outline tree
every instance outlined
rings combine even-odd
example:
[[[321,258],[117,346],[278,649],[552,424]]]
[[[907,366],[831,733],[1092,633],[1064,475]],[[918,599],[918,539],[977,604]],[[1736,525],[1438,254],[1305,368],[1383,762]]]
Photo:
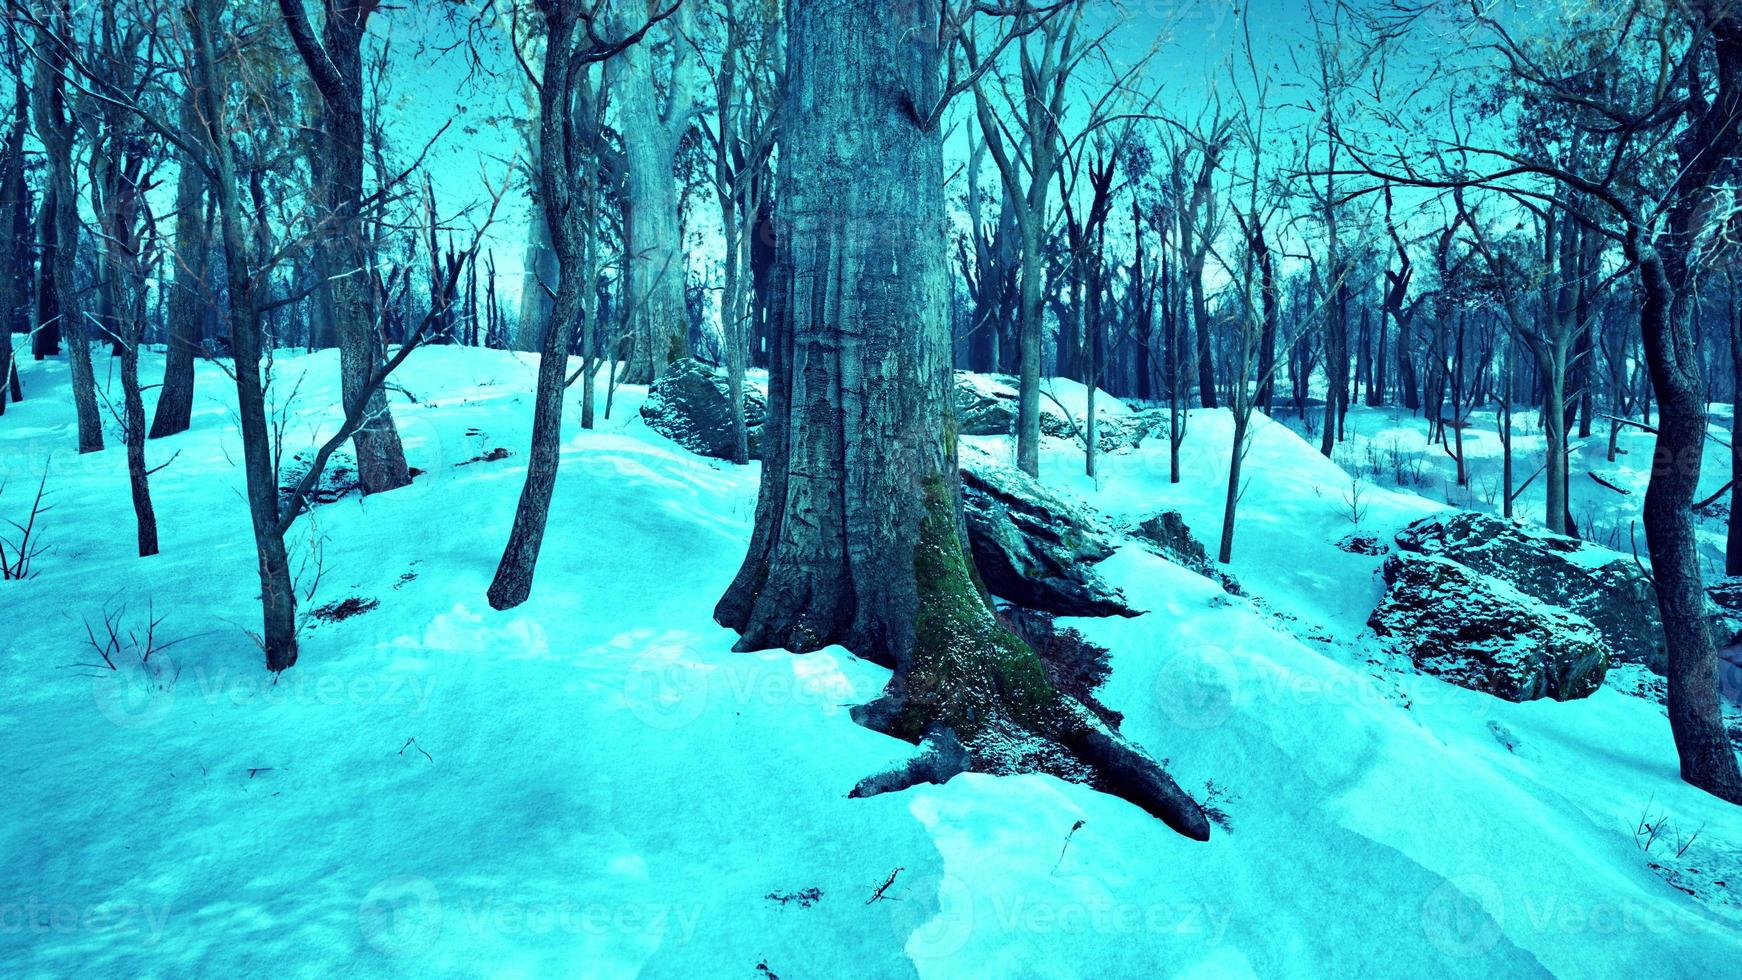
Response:
[[[44,299],[67,346],[80,454],[102,450],[104,441],[83,311],[74,275],[79,226],[73,155],[78,123],[69,110],[66,78],[74,41],[70,0],[46,0],[35,23],[37,41],[34,48],[36,67],[33,105],[37,136],[47,160],[47,188],[42,219]]]
[[[936,123],[949,96],[967,88],[954,74],[943,80],[940,47],[979,4],[956,11],[913,0],[883,10],[845,0],[821,0],[787,7],[789,58],[778,194],[783,215],[763,466],[755,526],[746,560],[714,613],[720,622],[741,632],[738,650],[780,647],[803,653],[836,643],[895,670],[884,696],[854,712],[861,724],[924,745],[909,767],[856,786],[856,796],[944,780],[966,769],[997,770],[1009,738],[1052,743],[1082,762],[1111,790],[1199,840],[1209,833],[1203,813],[1162,770],[1048,682],[1038,657],[993,616],[964,549],[953,416],[941,133]],[[1013,32],[1037,27],[1019,13]]]
[[[158,553],[158,534],[145,454],[146,420],[138,368],[147,321],[148,268],[155,262],[157,226],[147,196],[162,151],[157,140],[149,139],[121,101],[102,101],[91,122],[90,188],[101,244],[97,275],[107,300],[107,315],[94,321],[108,332],[120,357],[124,405],[119,413],[136,522],[137,552],[142,558]],[[93,58],[106,74],[108,83],[136,103],[154,82],[154,67],[140,64],[147,33],[146,25],[135,20],[123,25],[117,15],[115,0],[101,0]]]
[[[262,629],[258,637],[269,670],[280,673],[297,661],[296,596],[285,540],[336,449],[366,423],[367,401],[425,338],[425,328],[446,312],[437,305],[416,328],[408,329],[401,347],[370,373],[359,398],[348,401],[344,422],[315,452],[306,469],[281,500],[277,466],[281,447],[275,443],[266,405],[266,372],[274,338],[267,328],[269,313],[294,301],[294,297],[273,297],[272,267],[306,242],[306,234],[275,246],[272,238],[260,160],[246,159],[236,143],[268,128],[260,116],[243,125],[232,124],[230,106],[234,103],[250,111],[269,101],[252,92],[238,100],[232,66],[261,38],[259,32],[238,32],[220,0],[185,0],[170,9],[153,7],[140,11],[144,21],[178,27],[181,84],[197,93],[198,128],[190,132],[167,123],[156,113],[156,101],[122,87],[112,75],[85,62],[72,47],[60,47],[62,71],[55,76],[105,106],[129,113],[148,132],[170,145],[203,171],[217,210],[226,276],[226,295],[243,455],[242,468],[260,586]],[[473,257],[502,195],[496,190],[487,216],[466,255]],[[452,286],[437,291],[437,296],[452,296]]]
[[[658,41],[630,45],[609,67],[627,135],[622,144],[627,181],[625,201],[625,297],[630,317],[630,353],[624,381],[647,382],[663,374],[667,365],[689,353],[688,318],[685,293],[687,271],[677,187],[673,172],[680,142],[705,106],[698,104],[692,91],[692,45],[686,4],[675,3],[675,16],[660,19],[655,31]],[[625,9],[615,29],[626,35],[640,30],[640,20]]]
[[[589,118],[597,125],[598,109],[585,76],[589,67],[609,60],[641,42],[650,29],[676,11],[677,4],[654,13],[619,40],[608,40],[599,32],[604,29],[602,0],[545,0],[537,5],[544,34],[543,64],[539,74],[538,193],[558,267],[558,282],[541,349],[528,468],[508,541],[488,591],[488,600],[495,609],[514,608],[528,597],[544,535],[558,468],[563,395],[568,383],[568,356],[586,292],[593,288],[586,260],[590,204],[597,196],[577,187],[577,177],[597,172],[597,159],[589,154],[581,128]]]
[[[1043,322],[1046,272],[1044,251],[1052,185],[1063,162],[1061,127],[1071,76],[1098,44],[1082,36],[1084,4],[1069,2],[1044,9],[1021,0],[1011,5],[1023,37],[1016,45],[1019,57],[1017,92],[1004,91],[1004,100],[1015,120],[1016,132],[1008,132],[995,111],[990,81],[983,76],[996,64],[996,57],[982,58],[970,31],[962,39],[970,74],[979,128],[997,170],[1017,228],[1020,267],[1017,330],[1019,393],[1017,428],[1017,465],[1031,476],[1039,474],[1040,412]]]
[[[1550,41],[1519,40],[1481,4],[1469,3],[1469,18],[1500,59],[1510,89],[1534,101],[1560,104],[1581,131],[1614,140],[1600,157],[1463,144],[1452,147],[1482,164],[1455,172],[1424,173],[1401,145],[1381,158],[1345,142],[1359,174],[1432,188],[1492,186],[1554,208],[1618,241],[1640,289],[1637,326],[1660,413],[1643,519],[1667,650],[1669,714],[1685,781],[1730,802],[1742,803],[1742,772],[1726,734],[1720,708],[1717,661],[1704,614],[1706,601],[1692,516],[1707,429],[1705,384],[1692,316],[1699,275],[1723,250],[1713,230],[1728,218],[1727,188],[1742,139],[1742,14],[1734,0],[1691,0],[1687,3],[1629,0],[1618,9],[1579,19]]]
[[[715,97],[713,125],[702,127],[712,152],[711,183],[720,211],[724,243],[721,321],[727,357],[728,388],[733,436],[733,461],[741,466],[749,461],[748,434],[744,409],[745,375],[751,356],[753,305],[750,286],[755,276],[751,267],[757,214],[762,213],[770,159],[775,143],[778,107],[776,94],[780,41],[775,22],[746,16],[739,6],[743,0],[721,0],[721,52],[712,76]]]
[[[25,66],[16,30],[7,29],[3,63],[14,79],[10,120],[6,124],[0,144],[0,251],[11,268],[0,274],[0,414],[4,413],[7,399],[22,400],[23,393],[13,348],[13,334],[30,331],[31,289],[35,259],[31,238],[31,195],[27,180],[24,147],[30,124],[30,97]]]
[[[313,170],[319,176],[314,191],[324,230],[315,238],[315,248],[323,254],[316,267],[328,270],[332,310],[339,340],[342,390],[347,414],[356,400],[366,397],[365,420],[353,437],[360,486],[364,494],[387,491],[409,484],[411,479],[400,439],[383,391],[364,392],[370,377],[385,358],[379,311],[373,289],[374,265],[371,244],[365,239],[362,221],[365,129],[363,107],[362,42],[370,15],[378,8],[375,0],[323,0],[324,18],[321,36],[317,39],[302,0],[278,0],[286,28],[323,101],[321,138],[316,142],[322,158]]]
[[[205,215],[206,177],[200,166],[184,152],[179,157],[175,204],[174,279],[170,287],[164,376],[149,437],[158,438],[185,431],[190,425],[195,381],[194,361],[201,348],[202,325],[212,300],[208,284],[210,227]],[[180,127],[187,132],[196,131],[200,123],[198,90],[188,85],[180,96]]]

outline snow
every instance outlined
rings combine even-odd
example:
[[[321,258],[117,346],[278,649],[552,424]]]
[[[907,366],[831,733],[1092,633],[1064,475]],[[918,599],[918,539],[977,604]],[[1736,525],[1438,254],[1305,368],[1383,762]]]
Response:
[[[923,977],[1728,975],[1742,950],[1742,910],[1728,896],[1742,881],[1742,812],[1680,784],[1662,706],[1606,688],[1583,702],[1509,704],[1419,674],[1384,655],[1361,625],[1379,594],[1378,559],[1334,547],[1352,529],[1388,535],[1445,502],[1369,485],[1352,520],[1349,476],[1280,423],[1258,423],[1231,568],[1255,600],[1229,598],[1213,583],[1130,545],[1099,567],[1147,616],[1067,621],[1113,653],[1103,701],[1126,716],[1124,729],[1201,797],[1212,780],[1230,827],[1195,845],[1122,801],[1044,776],[974,776],[864,801],[845,798],[852,784],[903,759],[912,747],[855,726],[846,709],[879,693],[889,674],[842,651],[738,653],[710,613],[743,556],[755,504],[756,470],[694,457],[645,428],[636,409],[643,390],[625,386],[598,431],[582,432],[572,392],[556,496],[532,599],[507,613],[483,601],[522,483],[536,361],[523,355],[430,347],[409,359],[392,404],[420,478],[409,489],[320,505],[291,535],[305,611],[354,596],[380,602],[371,612],[306,626],[299,665],[273,681],[247,631],[259,623],[230,384],[216,365],[200,364],[194,429],[149,445],[162,533],[163,555],[135,559],[122,451],[74,455],[65,362],[23,363],[27,400],[0,417],[0,516],[13,517],[46,465],[50,503],[38,575],[0,588],[0,961],[7,976],[636,976]],[[1231,424],[1226,412],[1195,412],[1182,451],[1186,481],[1169,485],[1165,437],[1102,462],[1098,483],[1083,477],[1080,449],[1049,439],[1042,477],[1120,522],[1178,508],[1212,551],[1220,526]],[[338,420],[335,355],[280,353],[275,367],[293,451],[324,437]],[[150,668],[94,669],[83,626],[125,606],[126,623],[163,616]],[[1697,841],[1678,860],[1674,832],[1643,851],[1633,829],[1657,815]],[[507,459],[467,462],[501,446]]]
[[[1441,445],[1428,443],[1426,420],[1398,407],[1352,406],[1346,422],[1346,440],[1335,449],[1337,462],[1375,484],[1398,488],[1395,459],[1421,477],[1405,479],[1403,488],[1446,504],[1472,510],[1501,513],[1502,452],[1495,410],[1473,412],[1463,433],[1469,485],[1457,485],[1455,460]],[[1590,437],[1578,438],[1576,426],[1570,434],[1570,509],[1584,539],[1623,553],[1646,549],[1642,530],[1634,525],[1641,520],[1644,493],[1650,474],[1654,436],[1631,425],[1617,428],[1615,462],[1607,460],[1611,423],[1597,417]],[[1520,408],[1514,412],[1514,474],[1517,516],[1539,526],[1544,522],[1546,483],[1539,473],[1546,444],[1537,412]],[[1713,404],[1698,499],[1702,500],[1724,487],[1730,475],[1730,406]],[[1700,539],[1709,577],[1722,575],[1725,527],[1722,520],[1700,522]],[[1629,492],[1623,495],[1598,483],[1593,475]],[[1284,413],[1287,426],[1305,428],[1292,414]],[[1720,500],[1727,509],[1728,494]]]

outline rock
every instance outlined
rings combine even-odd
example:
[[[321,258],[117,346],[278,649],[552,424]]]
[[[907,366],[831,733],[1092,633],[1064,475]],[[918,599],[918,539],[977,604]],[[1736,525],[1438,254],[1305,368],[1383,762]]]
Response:
[[[1195,536],[1179,512],[1170,510],[1158,513],[1139,524],[1132,532],[1149,551],[1189,570],[1218,582],[1230,595],[1245,595],[1234,577],[1208,558],[1206,548]]]
[[[1714,645],[1720,648],[1742,645],[1742,578],[1726,578],[1707,585],[1708,613]]]
[[[1116,413],[1096,411],[1097,451],[1103,454],[1121,454],[1133,451],[1158,427],[1166,427],[1165,413],[1159,420],[1155,409],[1137,413]],[[1085,419],[1067,417],[1055,404],[1045,403],[1041,414],[1040,427],[1043,436],[1073,440],[1079,448],[1086,448]]]
[[[1062,616],[1137,616],[1120,591],[1100,580],[1091,566],[1112,555],[1116,547],[1100,530],[1097,519],[1076,505],[1066,502],[1017,469],[999,463],[983,452],[963,451],[961,462],[964,511],[971,550],[979,573],[990,592],[1016,605]]]
[[[1540,602],[1575,613],[1595,626],[1617,662],[1644,664],[1655,673],[1665,673],[1666,664],[1654,585],[1632,558],[1540,529],[1483,514],[1460,512],[1417,520],[1396,535],[1396,544],[1405,551],[1441,556],[1498,579]]]
[[[1336,544],[1337,548],[1347,553],[1368,556],[1381,556],[1389,553],[1391,549],[1374,534],[1367,532],[1354,532],[1340,539]]]
[[[1546,697],[1561,701],[1587,697],[1601,686],[1609,664],[1609,652],[1598,629],[1590,620],[1534,598],[1496,578],[1480,574],[1456,562],[1441,557],[1402,553],[1387,557],[1383,572],[1388,588],[1367,622],[1379,636],[1389,638],[1423,670],[1457,685],[1519,703]]]
[[[733,436],[726,372],[687,358],[673,362],[662,377],[654,381],[641,408],[642,418],[649,427],[694,453],[721,459],[731,459]],[[758,436],[766,414],[766,389],[746,379],[744,392],[746,421],[750,458],[759,458]]]
[[[1016,431],[1019,396],[1016,379],[1007,376],[956,372],[953,399],[959,434],[973,436],[1014,435]],[[1150,433],[1167,425],[1165,410],[1151,410],[1136,413],[1126,412],[1121,404],[1110,400],[1111,407],[1103,406],[1096,413],[1099,452],[1123,453],[1135,450]],[[1082,418],[1074,418],[1043,392],[1040,402],[1040,430],[1044,437],[1074,439],[1081,447],[1085,425]]]
[[[1018,408],[1018,392],[1008,376],[957,372],[954,380],[953,399],[959,434],[965,435],[1011,435],[1015,433]]]

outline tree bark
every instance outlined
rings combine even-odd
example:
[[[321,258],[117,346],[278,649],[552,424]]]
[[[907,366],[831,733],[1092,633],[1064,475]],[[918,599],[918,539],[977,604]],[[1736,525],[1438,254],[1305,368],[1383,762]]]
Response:
[[[685,292],[687,274],[677,183],[673,170],[680,141],[692,119],[689,87],[689,40],[677,26],[663,28],[669,35],[669,70],[663,99],[656,83],[656,66],[651,45],[637,45],[620,55],[613,67],[612,87],[624,119],[633,120],[632,136],[623,141],[627,186],[624,221],[627,304],[630,309],[631,356],[622,380],[642,384],[663,375],[668,364],[689,354],[689,318]]]
[[[168,307],[168,337],[164,376],[149,436],[157,439],[187,430],[191,423],[195,356],[201,346],[203,320],[211,295],[205,281],[208,271],[208,226],[205,220],[206,179],[203,171],[184,154],[180,161],[177,183],[175,249],[172,258],[175,270]],[[181,122],[185,132],[196,132],[199,125],[197,97],[191,90],[183,95]]]
[[[78,450],[81,454],[103,450],[102,422],[96,399],[94,373],[75,281],[76,255],[79,227],[72,158],[75,124],[68,114],[64,79],[68,70],[67,45],[72,44],[68,0],[56,0],[43,11],[44,23],[39,30],[34,108],[38,139],[42,143],[47,164],[48,199],[44,221],[52,229],[53,253],[43,257],[52,261],[52,299],[60,332],[65,336],[77,425]]]
[[[568,379],[568,356],[587,290],[593,289],[587,257],[587,235],[593,198],[590,188],[577,189],[598,164],[580,152],[579,140],[591,101],[583,76],[587,62],[574,41],[580,24],[578,10],[571,4],[555,4],[543,11],[546,41],[541,84],[539,88],[538,191],[558,268],[557,288],[542,340],[527,472],[508,541],[486,596],[496,610],[514,608],[528,598],[546,527],[559,464],[563,402]]]
[[[1668,655],[1669,716],[1685,781],[1730,802],[1742,804],[1742,774],[1723,725],[1718,686],[1718,663],[1705,617],[1705,599],[1691,510],[1699,480],[1707,423],[1705,397],[1685,306],[1678,301],[1674,273],[1660,250],[1642,242],[1637,230],[1627,244],[1639,268],[1643,290],[1640,317],[1646,355],[1659,405],[1658,432],[1644,505],[1644,524]],[[1673,251],[1679,243],[1665,242]]]
[[[369,386],[371,377],[386,357],[380,312],[374,284],[372,248],[365,239],[362,218],[365,131],[363,109],[361,46],[368,16],[376,7],[366,0],[325,0],[325,16],[321,39],[316,39],[301,0],[279,0],[280,8],[292,38],[324,101],[323,134],[318,150],[323,158],[315,169],[323,178],[315,189],[324,230],[315,244],[322,257],[318,264],[329,270],[333,313],[339,341],[341,380],[345,412],[351,413],[358,402],[367,399],[366,420],[353,436],[360,488],[365,495],[409,485],[411,479],[401,442],[382,388]]]
[[[228,90],[212,34],[223,10],[220,0],[191,0],[188,19],[203,120],[201,138],[209,154],[212,171],[211,189],[218,205],[230,299],[231,331],[247,500],[256,550],[263,618],[260,641],[269,671],[279,672],[294,665],[297,655],[295,591],[279,521],[277,476],[261,371],[265,342],[260,297],[255,293],[254,252],[242,209],[239,178],[225,112]]]
[[[940,773],[918,760],[905,777],[872,777],[854,791],[864,796],[969,768],[995,769],[994,747],[1011,736],[1038,735],[1074,754],[1116,792],[1198,840],[1209,835],[1203,812],[1157,766],[1051,687],[1035,654],[996,620],[977,587],[964,547],[950,395],[951,369],[941,135],[918,125],[914,106],[934,106],[940,95],[935,6],[906,0],[894,12],[847,0],[816,0],[787,7],[789,62],[779,193],[784,215],[762,478],[755,527],[745,563],[716,609],[716,619],[742,633],[738,648],[810,651],[836,643],[895,670],[884,696],[854,712],[861,724],[918,743],[960,743],[968,759]]]

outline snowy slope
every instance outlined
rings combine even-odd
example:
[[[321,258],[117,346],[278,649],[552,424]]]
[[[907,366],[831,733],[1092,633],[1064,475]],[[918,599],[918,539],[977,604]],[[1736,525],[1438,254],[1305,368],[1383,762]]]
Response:
[[[1344,468],[1375,485],[1405,489],[1436,502],[1479,511],[1501,513],[1502,451],[1495,410],[1472,412],[1463,434],[1468,484],[1457,484],[1455,460],[1445,447],[1427,441],[1427,422],[1423,417],[1394,406],[1354,406],[1344,425],[1346,440],[1336,447],[1335,458]],[[1616,434],[1617,458],[1608,460],[1610,423],[1600,417],[1586,439],[1572,432],[1569,471],[1570,511],[1585,539],[1625,553],[1645,546],[1639,523],[1643,510],[1643,496],[1650,474],[1654,436],[1635,427],[1620,426]],[[1542,525],[1546,508],[1546,484],[1541,474],[1545,441],[1537,413],[1521,406],[1513,415],[1515,510],[1518,518]],[[1724,488],[1730,476],[1730,406],[1713,403],[1698,497],[1702,500]],[[1728,495],[1724,495],[1717,518],[1697,522],[1708,576],[1722,575]],[[1308,427],[1292,414],[1279,416],[1287,426],[1302,431]],[[1627,493],[1599,484],[1593,476]],[[1317,446],[1316,427],[1310,441]]]
[[[0,418],[0,516],[14,516],[46,462],[51,503],[38,576],[0,591],[0,971],[7,976],[379,976],[780,977],[1471,976],[1728,974],[1742,950],[1735,909],[1707,879],[1742,873],[1742,815],[1680,784],[1661,706],[1606,690],[1584,702],[1508,705],[1395,667],[1360,636],[1379,562],[1332,546],[1348,530],[1345,475],[1279,424],[1260,430],[1233,568],[1261,604],[1226,598],[1209,582],[1131,546],[1101,567],[1148,615],[1070,622],[1114,651],[1104,699],[1192,791],[1213,780],[1232,829],[1194,845],[1122,802],[1045,777],[979,777],[870,800],[844,798],[855,780],[902,757],[909,747],[853,725],[845,708],[875,695],[888,673],[842,652],[737,654],[709,613],[742,556],[754,503],[756,472],[690,456],[639,423],[639,389],[621,389],[610,421],[583,433],[573,406],[547,542],[531,601],[503,614],[483,601],[520,489],[535,363],[524,355],[427,348],[409,361],[393,404],[420,480],[401,492],[326,504],[296,526],[306,610],[354,597],[380,605],[339,622],[309,621],[299,665],[272,682],[247,631],[258,618],[228,379],[202,364],[194,430],[150,445],[153,463],[179,456],[153,481],[165,554],[136,560],[121,451],[74,456],[64,363],[25,363],[28,399]],[[1227,416],[1196,412],[1181,486],[1168,485],[1165,441],[1104,462],[1099,487],[1079,477],[1081,456],[1061,440],[1047,450],[1044,477],[1120,520],[1178,507],[1208,544],[1219,531]],[[277,359],[292,439],[313,442],[336,423],[336,359],[329,353]],[[120,609],[137,626],[150,603],[163,620],[151,669],[94,670],[83,624]],[[1362,526],[1381,533],[1432,508],[1415,495],[1374,491]],[[1646,812],[1700,837],[1679,861],[1662,840],[1642,851],[1632,830]],[[1698,900],[1664,880],[1696,868]]]

